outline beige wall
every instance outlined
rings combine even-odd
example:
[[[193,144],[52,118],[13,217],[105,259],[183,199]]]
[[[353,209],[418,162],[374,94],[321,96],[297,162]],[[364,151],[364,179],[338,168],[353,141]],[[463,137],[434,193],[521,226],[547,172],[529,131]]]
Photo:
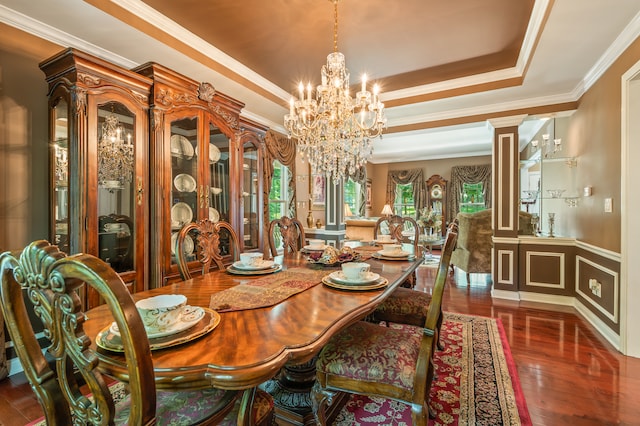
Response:
[[[37,64],[62,48],[48,43],[0,23],[0,106],[0,250],[19,249],[32,240],[48,238],[48,199],[47,86],[43,75]]]
[[[578,148],[579,164],[577,170],[577,178],[580,188],[589,185],[593,187],[593,196],[581,199],[576,214],[576,219],[571,233],[580,240],[599,247],[617,252],[621,251],[621,180],[620,176],[621,158],[621,75],[640,59],[640,39],[634,42],[590,89],[580,100],[578,109],[572,116],[568,131],[568,139]],[[604,213],[604,200],[607,196],[613,199],[613,213]]]

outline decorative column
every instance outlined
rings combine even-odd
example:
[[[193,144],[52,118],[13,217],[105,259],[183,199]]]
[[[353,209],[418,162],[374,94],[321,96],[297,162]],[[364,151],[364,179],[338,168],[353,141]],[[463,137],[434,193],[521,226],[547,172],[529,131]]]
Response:
[[[519,300],[518,266],[519,248],[518,232],[519,202],[519,146],[518,127],[527,115],[514,116],[489,120],[489,124],[494,128],[493,157],[492,168],[492,207],[493,241],[492,262],[493,294],[499,293],[500,298]]]
[[[342,242],[345,238],[346,232],[346,228],[344,214],[344,184],[342,180],[337,184],[333,185],[333,181],[330,177],[327,181],[327,187],[325,213],[325,237],[329,244],[340,247]]]

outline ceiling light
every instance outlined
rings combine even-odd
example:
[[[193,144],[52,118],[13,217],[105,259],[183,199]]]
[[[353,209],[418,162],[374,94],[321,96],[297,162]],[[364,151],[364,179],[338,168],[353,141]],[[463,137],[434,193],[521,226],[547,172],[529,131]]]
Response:
[[[327,64],[323,66],[321,71],[322,77],[321,85],[317,86],[314,99],[311,82],[306,87],[300,82],[299,89],[299,99],[291,98],[289,114],[284,116],[284,125],[290,136],[298,139],[298,150],[303,159],[308,158],[313,174],[324,174],[327,178],[332,177],[335,184],[355,173],[357,169],[366,163],[373,153],[372,139],[380,136],[386,124],[384,112],[384,104],[380,102],[378,85],[374,85],[371,93],[367,89],[366,74],[362,80],[361,89],[352,99],[349,93],[349,72],[346,68],[344,55],[337,50],[338,10],[337,6],[338,0],[331,0],[334,5],[334,52],[327,56]]]

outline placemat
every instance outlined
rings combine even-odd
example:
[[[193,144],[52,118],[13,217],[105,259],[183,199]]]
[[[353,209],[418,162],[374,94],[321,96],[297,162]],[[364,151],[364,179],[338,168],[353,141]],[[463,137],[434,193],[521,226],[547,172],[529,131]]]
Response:
[[[254,280],[245,284],[241,284],[214,294],[211,297],[209,307],[218,312],[225,312],[259,308],[273,306],[294,295],[310,288],[320,283],[323,277],[327,272],[323,270],[312,270],[305,268],[291,268],[276,274]]]

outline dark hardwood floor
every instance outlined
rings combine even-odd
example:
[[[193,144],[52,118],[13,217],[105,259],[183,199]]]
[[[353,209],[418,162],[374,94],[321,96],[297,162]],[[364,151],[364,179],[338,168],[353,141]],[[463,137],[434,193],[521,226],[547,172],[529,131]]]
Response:
[[[468,286],[463,272],[452,275],[445,294],[444,308],[448,311],[499,318],[503,324],[517,368],[525,397],[534,425],[556,426],[561,425],[583,426],[624,425],[640,425],[640,359],[622,356],[583,319],[572,308],[513,301],[493,300],[490,295],[490,283],[487,275],[471,274],[472,282]],[[0,426],[21,426],[41,416],[42,412],[24,376],[20,374],[0,382]],[[436,269],[418,268],[418,289],[427,291]]]

